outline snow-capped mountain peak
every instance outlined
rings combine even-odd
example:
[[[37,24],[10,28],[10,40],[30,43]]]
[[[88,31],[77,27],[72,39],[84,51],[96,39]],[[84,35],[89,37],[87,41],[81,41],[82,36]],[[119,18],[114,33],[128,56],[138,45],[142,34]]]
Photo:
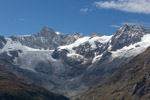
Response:
[[[45,25],[42,29],[37,35],[44,37],[55,36],[56,34],[56,32],[50,28],[46,26]]]
[[[117,31],[115,35],[118,35],[119,38],[119,35],[124,35],[122,34],[131,35],[133,36],[134,35],[146,34],[145,31],[148,30],[149,32],[149,30],[139,25],[129,25],[125,24],[124,26]],[[131,31],[132,31],[132,32],[131,33]]]
[[[123,27],[115,33],[111,40],[112,50],[114,50],[114,51],[118,49],[120,49],[125,46],[129,46],[130,45],[138,42],[142,40],[141,39],[144,35],[149,34],[150,34],[150,30],[147,29],[138,25],[128,26],[130,25],[124,25],[124,27]]]

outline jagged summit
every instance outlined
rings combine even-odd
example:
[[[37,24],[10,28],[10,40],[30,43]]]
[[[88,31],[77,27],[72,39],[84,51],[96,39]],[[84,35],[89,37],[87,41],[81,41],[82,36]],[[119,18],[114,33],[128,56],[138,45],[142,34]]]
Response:
[[[89,36],[91,37],[102,36],[104,36],[96,32],[93,33]]]
[[[82,37],[80,33],[76,32],[75,31],[72,35],[72,37],[77,38],[77,39]]]
[[[121,28],[119,29],[117,33],[124,33],[125,34],[129,31],[134,31],[139,32],[138,34],[142,33],[141,32],[142,31],[149,30],[144,27],[139,25],[130,25],[126,24]]]
[[[56,35],[56,32],[52,29],[47,26],[44,26],[42,29],[37,35],[46,36],[47,37],[48,36],[52,36]]]
[[[73,35],[79,35],[79,36],[81,35],[77,32],[74,32]]]
[[[72,34],[73,35],[69,37],[71,38],[67,41],[67,45],[70,44],[74,43],[77,39],[82,38],[81,34],[77,33],[79,32],[75,32]]]
[[[5,45],[7,41],[6,42],[5,37],[1,36],[0,37],[0,49],[2,49],[4,45]]]
[[[115,51],[116,50],[121,48],[125,46],[128,46],[137,42],[141,41],[142,37],[147,34],[150,34],[150,30],[147,29],[141,26],[137,25],[128,25],[126,24],[114,34],[111,40],[112,49]]]
[[[57,32],[56,32],[52,29],[46,26],[44,26],[41,30],[41,31],[36,34],[35,34],[28,36],[15,36],[9,37],[14,41],[18,41],[22,44],[35,49],[43,49],[48,50],[46,49],[53,50],[57,48],[57,47],[72,43],[73,42],[77,40],[77,39],[81,37],[78,33],[76,33],[72,36],[70,36],[66,34],[60,34]]]
[[[43,26],[42,30],[45,31],[52,32],[55,31],[47,26]]]

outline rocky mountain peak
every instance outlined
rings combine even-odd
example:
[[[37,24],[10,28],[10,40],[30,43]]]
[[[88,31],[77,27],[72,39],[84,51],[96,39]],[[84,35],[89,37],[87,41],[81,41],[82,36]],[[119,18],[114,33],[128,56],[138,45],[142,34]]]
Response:
[[[91,34],[90,37],[93,37],[100,36],[98,37],[102,36],[104,36],[96,32],[95,32]]]
[[[6,45],[7,40],[6,42],[5,37],[1,36],[0,37],[0,49],[2,49],[4,45],[5,43]]]
[[[125,25],[119,30],[118,30],[112,38],[111,41],[112,49],[115,50],[119,49],[125,46],[130,46],[128,45],[133,44],[141,41],[142,37],[147,34],[150,34],[150,30],[147,29],[141,26],[137,25],[135,25],[131,26],[126,24],[127,25]]]
[[[74,32],[72,36],[73,37],[76,39],[83,37],[77,32]]]
[[[44,31],[53,32],[53,29],[52,29],[47,26],[43,26],[42,30]]]
[[[130,25],[126,24],[121,28],[130,28]]]
[[[71,39],[67,41],[67,45],[70,44],[74,43],[76,40],[82,37],[81,34],[77,33],[79,32],[74,32],[70,38]]]
[[[133,35],[137,34],[136,35],[140,34],[144,34],[148,32],[144,32],[146,31],[149,30],[139,25],[129,25],[125,24],[120,30],[119,29],[116,35],[126,34],[131,35],[132,34]]]
[[[56,32],[52,29],[47,26],[44,26],[40,32],[37,34],[41,36],[46,36],[46,37],[50,35],[51,36],[52,35],[56,35]]]
[[[132,29],[129,25],[125,24],[122,28],[119,29],[116,35],[118,35],[126,33],[127,31],[131,31]]]

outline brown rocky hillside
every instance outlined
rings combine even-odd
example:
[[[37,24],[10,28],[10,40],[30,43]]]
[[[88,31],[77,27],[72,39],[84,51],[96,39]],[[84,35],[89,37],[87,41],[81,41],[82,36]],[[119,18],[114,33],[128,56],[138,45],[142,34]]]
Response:
[[[80,99],[83,100],[150,100],[150,48],[148,48],[145,52],[137,56],[127,64],[120,69],[120,70],[116,72],[110,77],[95,87],[87,91],[82,95]]]

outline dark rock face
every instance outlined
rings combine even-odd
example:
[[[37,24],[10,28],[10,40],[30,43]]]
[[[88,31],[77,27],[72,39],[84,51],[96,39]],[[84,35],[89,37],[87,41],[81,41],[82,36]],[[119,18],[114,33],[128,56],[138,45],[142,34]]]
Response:
[[[0,49],[4,48],[3,47],[6,43],[7,42],[3,36],[0,36]]]
[[[87,62],[84,63],[85,59],[81,56],[73,55],[75,56],[69,57],[66,55],[70,52],[69,51],[64,49],[65,50],[60,50],[59,52],[59,48],[58,50],[55,50],[52,54],[52,56],[54,59],[61,60],[64,65],[65,66],[70,70],[64,74],[67,74],[68,77],[73,78],[76,76],[80,76],[82,73],[83,75],[83,73],[87,67],[88,66],[91,64],[90,58]]]
[[[88,43],[84,44],[86,45],[81,45],[77,47],[73,48],[73,50],[75,50],[77,54],[83,55],[85,58],[93,58],[95,55],[95,53],[98,55],[102,54],[106,49],[107,51],[107,45],[105,44],[103,44],[99,42],[95,42],[96,46],[96,49],[92,49],[91,45]]]
[[[92,52],[90,54],[90,50],[91,46],[89,43],[84,44],[86,45],[81,45],[78,47],[73,48],[77,53],[78,54],[82,55],[87,58],[92,57],[94,56]]]
[[[59,58],[63,59],[66,58],[67,53],[69,53],[69,51],[65,49],[64,49],[60,51],[58,50],[60,49],[56,49],[52,54],[52,57],[55,59],[61,59]]]

